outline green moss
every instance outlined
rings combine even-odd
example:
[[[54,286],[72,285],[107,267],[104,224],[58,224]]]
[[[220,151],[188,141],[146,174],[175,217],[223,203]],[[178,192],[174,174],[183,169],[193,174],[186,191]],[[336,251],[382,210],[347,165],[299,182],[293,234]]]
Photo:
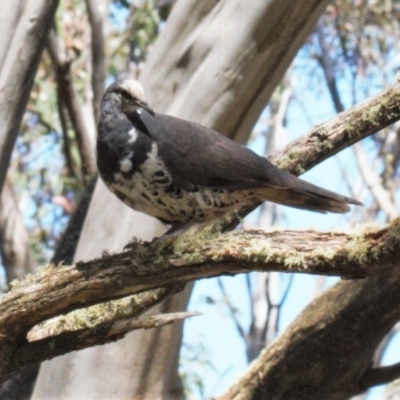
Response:
[[[361,264],[367,261],[369,256],[370,250],[369,246],[364,237],[360,235],[360,236],[353,236],[346,247],[346,254],[349,261],[353,261],[359,264]]]
[[[14,280],[10,282],[10,286],[11,290],[13,290],[27,286],[38,281],[38,277],[41,280],[47,278],[51,279],[51,277],[54,272],[55,268],[58,268],[52,264],[48,264],[38,268],[36,272],[34,274],[30,273],[25,275],[23,278]]]
[[[74,331],[76,330],[92,328],[100,324],[114,320],[131,317],[133,310],[136,315],[141,301],[141,297],[146,294],[139,294],[121,299],[91,306],[86,308],[73,311],[65,315],[59,316],[43,322],[32,329],[32,335],[37,330],[46,329],[50,331],[53,336],[64,331]]]
[[[383,257],[387,256],[389,254],[393,255],[394,252],[399,249],[400,245],[400,218],[396,218],[398,219],[393,220],[389,227],[385,235],[385,239],[384,244],[377,249],[377,254],[375,254],[376,258]]]

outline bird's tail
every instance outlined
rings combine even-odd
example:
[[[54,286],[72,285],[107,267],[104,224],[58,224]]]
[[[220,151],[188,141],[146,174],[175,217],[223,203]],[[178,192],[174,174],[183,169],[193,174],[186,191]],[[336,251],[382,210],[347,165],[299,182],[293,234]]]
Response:
[[[324,213],[330,212],[333,213],[347,213],[350,209],[349,204],[362,205],[362,203],[353,199],[324,189],[300,179],[296,179],[290,187],[286,188],[268,188],[267,193],[266,200],[270,199],[276,203],[295,208],[307,210],[315,212]]]

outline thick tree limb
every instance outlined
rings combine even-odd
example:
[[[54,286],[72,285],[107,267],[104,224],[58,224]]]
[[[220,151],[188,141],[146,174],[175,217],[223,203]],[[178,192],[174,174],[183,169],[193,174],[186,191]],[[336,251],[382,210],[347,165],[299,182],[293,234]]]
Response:
[[[347,399],[364,391],[370,386],[388,381],[400,375],[399,366],[395,365],[371,370],[371,362],[375,350],[381,340],[400,317],[400,304],[398,300],[400,289],[400,273],[398,269],[384,275],[355,281],[341,281],[310,304],[279,338],[270,347],[263,351],[257,360],[251,364],[247,372],[222,396],[217,400],[282,400],[286,399],[329,400]]]
[[[16,341],[20,343],[10,353],[13,360],[11,364],[0,354],[0,359],[6,362],[0,375],[7,370],[5,377],[9,377],[15,372],[14,367],[20,370],[26,367],[35,368],[42,361],[68,352],[73,348],[80,349],[120,339],[126,333],[134,329],[147,328],[150,320],[138,321],[134,319],[155,305],[163,302],[182,289],[181,285],[175,285],[155,290],[119,300],[93,306],[83,310],[79,309],[66,315],[53,319],[42,324],[29,331],[27,335],[23,334]],[[0,344],[6,340],[8,351],[12,346],[1,332],[0,334]],[[174,320],[181,320],[180,316]],[[0,381],[5,380],[1,376]],[[15,356],[18,351],[18,357]]]
[[[2,61],[0,75],[0,92],[2,100],[0,104],[0,118],[2,122],[0,130],[0,191],[2,190],[12,151],[29,96],[33,81],[49,29],[59,0],[28,0],[22,5],[19,1],[7,3],[4,7],[8,10],[13,9],[14,29],[6,32],[1,31],[2,37],[13,38],[0,41],[2,46],[0,50]]]
[[[388,273],[400,263],[397,256],[400,250],[400,219],[383,229],[371,229],[353,234],[305,232],[300,231],[264,232],[258,231],[232,232],[222,235],[210,236],[208,228],[193,234],[185,234],[175,238],[168,237],[150,244],[133,244],[133,250],[118,254],[105,256],[92,261],[79,263],[75,266],[46,267],[41,269],[36,276],[29,277],[0,300],[0,346],[6,346],[10,350],[1,355],[0,378],[4,379],[17,368],[21,368],[38,361],[74,350],[97,344],[95,332],[105,326],[109,336],[110,321],[103,322],[96,326],[67,333],[58,333],[54,339],[58,346],[49,346],[51,339],[45,338],[36,344],[39,352],[25,343],[27,332],[35,325],[45,320],[81,307],[177,283],[184,283],[196,279],[227,274],[231,275],[254,270],[264,271],[277,270],[289,272],[302,272],[357,277]],[[21,357],[15,357],[17,348]]]
[[[2,5],[2,11],[0,15],[0,25],[1,29],[0,42],[0,69],[2,68],[5,61],[11,44],[13,39],[13,34],[20,18],[23,10],[24,4],[24,0],[16,0],[16,1]]]
[[[276,87],[281,80],[299,48],[308,37],[329,2],[324,0],[308,0],[301,3],[290,1],[253,1],[251,9],[245,3],[238,1],[224,3],[214,0],[205,0],[195,6],[190,2],[178,1],[173,9],[163,33],[157,43],[158,48],[151,53],[141,78],[148,93],[152,95],[149,102],[157,112],[168,109],[168,113],[192,120],[214,128],[218,131],[241,143],[246,143],[254,125]],[[174,56],[165,58],[165,49]],[[173,104],[169,101],[174,98]]]
[[[388,383],[392,382],[396,379],[400,378],[400,363],[396,363],[389,366],[385,366],[377,368],[372,368],[366,371],[362,378],[361,385],[364,391],[371,387]]]

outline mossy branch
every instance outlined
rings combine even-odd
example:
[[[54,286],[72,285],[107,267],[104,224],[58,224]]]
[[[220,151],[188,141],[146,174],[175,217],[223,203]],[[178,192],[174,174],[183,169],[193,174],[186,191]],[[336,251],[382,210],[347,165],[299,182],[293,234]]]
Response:
[[[100,311],[87,311],[95,321],[82,323],[86,311],[79,317],[67,316],[67,322],[74,318],[82,322],[74,322],[74,328],[64,321],[52,326],[51,321],[39,328],[40,342],[28,342],[27,334],[36,325],[56,316],[99,303],[142,292],[143,299],[150,295],[148,291],[158,288],[160,298],[178,289],[167,289],[196,279],[254,271],[279,271],[341,276],[349,278],[371,276],[390,271],[400,263],[397,256],[400,249],[400,221],[396,220],[383,229],[369,227],[349,233],[305,231],[251,231],[231,232],[220,235],[213,233],[206,227],[174,237],[168,237],[149,243],[132,243],[131,250],[70,266],[49,266],[39,269],[38,273],[16,283],[10,292],[2,297],[0,303],[0,345],[11,350],[12,360],[7,358],[7,351],[2,356],[3,360],[0,364],[0,377],[4,379],[13,371],[9,367],[18,368],[77,349],[115,339],[119,335],[110,335],[114,310],[109,317],[98,319],[98,315],[108,315]],[[51,336],[43,338],[45,332]]]
[[[292,142],[285,148],[273,154],[268,159],[274,164],[296,175],[300,175],[322,162],[359,141],[400,120],[400,84],[398,83],[363,102],[335,116],[327,121],[316,126],[307,134]]]

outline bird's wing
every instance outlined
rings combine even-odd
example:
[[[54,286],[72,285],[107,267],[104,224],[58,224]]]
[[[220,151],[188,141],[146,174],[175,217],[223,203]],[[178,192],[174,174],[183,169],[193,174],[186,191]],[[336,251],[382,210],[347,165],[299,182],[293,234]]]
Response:
[[[142,129],[157,143],[159,154],[171,174],[176,185],[186,188],[196,186],[235,189],[243,189],[261,187],[274,187],[285,188],[293,185],[292,175],[275,167],[264,158],[260,157],[250,150],[226,138],[215,131],[194,123],[158,113],[153,117],[146,113],[142,113],[141,119],[143,123]]]

